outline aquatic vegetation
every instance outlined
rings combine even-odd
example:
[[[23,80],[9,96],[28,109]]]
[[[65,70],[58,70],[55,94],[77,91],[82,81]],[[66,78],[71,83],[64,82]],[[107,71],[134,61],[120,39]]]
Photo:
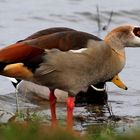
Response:
[[[113,128],[107,127],[102,127],[97,125],[89,129],[88,131],[91,131],[87,134],[83,135],[79,134],[81,133],[69,131],[67,129],[58,127],[54,128],[51,127],[44,123],[26,122],[17,122],[15,123],[1,124],[0,127],[0,139],[3,140],[25,140],[29,139],[38,140],[77,140],[138,140],[140,139],[140,135],[139,130],[132,131],[131,133],[119,134],[115,132]]]
[[[0,139],[3,140],[25,140],[29,139],[38,140],[72,140],[70,139],[77,140],[81,139],[79,140],[85,139],[84,136],[80,136],[61,128],[54,128],[50,127],[47,125],[43,123],[43,124],[34,123],[30,122],[31,123],[25,122],[20,122],[18,123],[12,123],[0,126]]]

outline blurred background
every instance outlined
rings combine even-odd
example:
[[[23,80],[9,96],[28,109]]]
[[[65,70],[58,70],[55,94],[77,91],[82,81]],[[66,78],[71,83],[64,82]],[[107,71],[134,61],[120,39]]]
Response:
[[[52,27],[68,27],[87,32],[98,36],[103,39],[106,34],[113,28],[122,24],[129,24],[140,25],[140,0],[119,0],[115,1],[111,0],[37,0],[0,0],[0,48],[4,47],[17,41],[25,38],[35,32],[44,29]],[[107,85],[109,97],[109,101],[112,105],[112,109],[115,115],[123,116],[127,116],[130,120],[135,120],[136,124],[140,115],[140,67],[140,48],[126,48],[127,63],[124,69],[120,74],[121,79],[128,87],[128,91],[124,91],[109,83]],[[10,82],[5,78],[1,76],[0,79],[0,94],[3,95],[16,92],[15,90]],[[13,104],[7,103],[12,100],[9,100],[1,95],[0,100],[0,106],[4,106],[11,109]]]

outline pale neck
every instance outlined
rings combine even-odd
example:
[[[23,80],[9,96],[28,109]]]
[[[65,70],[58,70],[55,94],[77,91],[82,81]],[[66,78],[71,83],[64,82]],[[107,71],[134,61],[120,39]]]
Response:
[[[120,39],[117,35],[110,36],[112,35],[108,35],[107,37],[106,35],[104,42],[105,40],[105,44],[111,48],[112,50],[113,51],[117,54],[123,57],[125,57],[125,49],[124,51],[125,47],[125,39],[124,41],[121,37]]]

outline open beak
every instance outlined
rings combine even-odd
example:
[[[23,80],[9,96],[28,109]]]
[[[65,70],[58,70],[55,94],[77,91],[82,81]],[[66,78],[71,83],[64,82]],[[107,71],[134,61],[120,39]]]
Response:
[[[115,75],[111,81],[112,82],[117,86],[125,90],[127,90],[128,89],[126,85],[121,81],[118,75],[116,75],[116,77]]]

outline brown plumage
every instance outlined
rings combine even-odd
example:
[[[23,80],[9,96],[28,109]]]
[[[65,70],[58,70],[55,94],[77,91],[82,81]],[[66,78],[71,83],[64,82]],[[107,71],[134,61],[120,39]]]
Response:
[[[33,57],[43,53],[45,51],[42,49],[51,49],[55,48],[63,51],[67,51],[71,49],[79,49],[85,47],[88,39],[100,40],[102,39],[97,38],[97,37],[87,33],[81,32],[68,28],[59,27],[57,28],[51,28],[44,30],[38,32],[30,36],[23,40],[18,41],[18,42],[0,50],[0,62],[3,62],[12,63],[25,61]]]

